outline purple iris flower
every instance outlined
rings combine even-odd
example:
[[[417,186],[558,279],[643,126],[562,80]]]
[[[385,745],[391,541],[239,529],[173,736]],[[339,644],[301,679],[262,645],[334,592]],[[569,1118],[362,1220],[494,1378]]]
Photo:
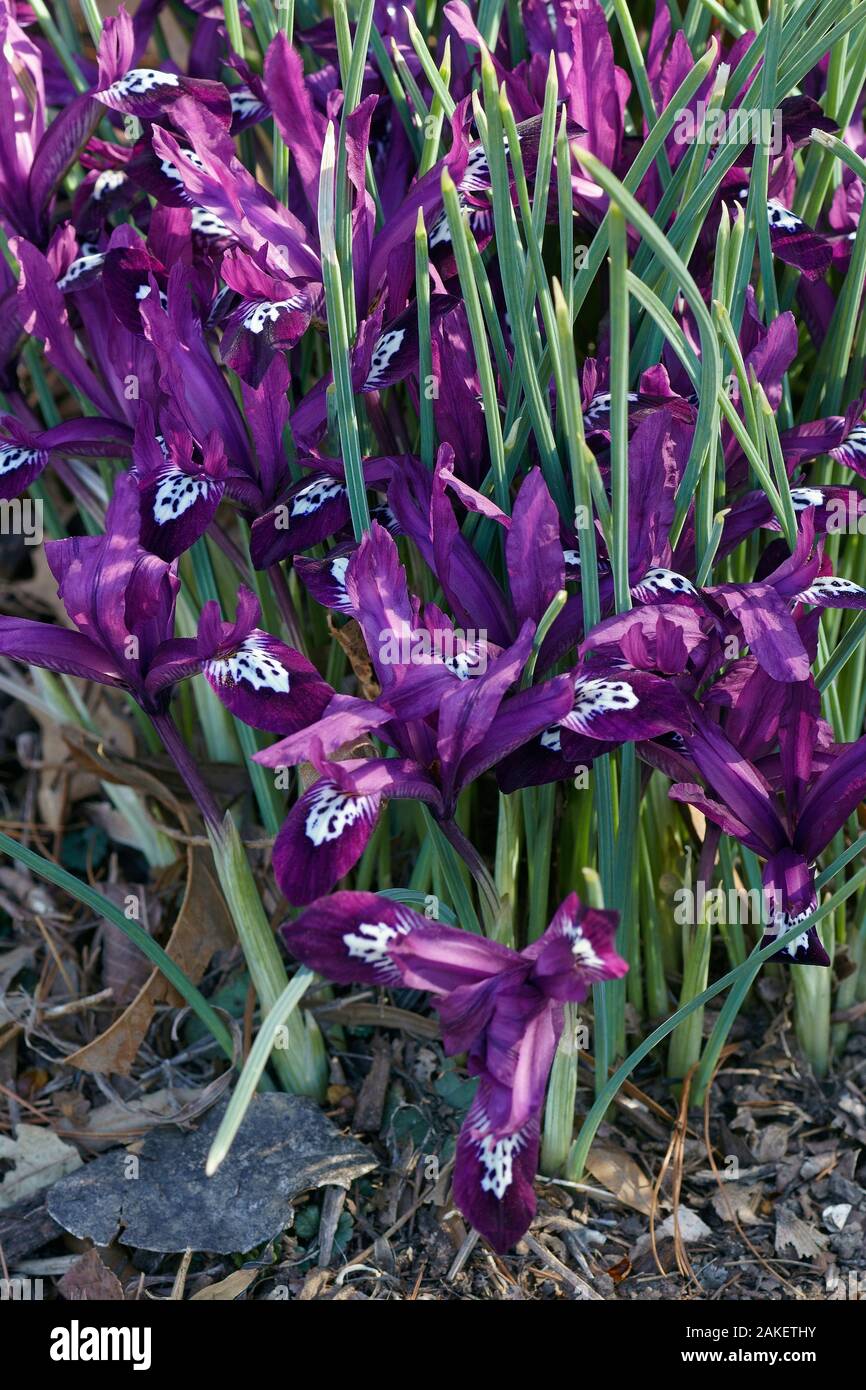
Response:
[[[771,783],[710,719],[704,716],[683,742],[709,787],[708,792],[695,783],[677,783],[669,789],[671,798],[694,805],[712,822],[766,860],[762,881],[769,920],[761,945],[770,945],[776,937],[810,914],[817,905],[813,866],[866,794],[866,738],[831,750],[830,761],[817,757],[819,696],[812,682],[806,681],[792,687],[792,699],[778,729],[780,756],[780,788],[784,793],[784,810]],[[780,951],[778,958],[785,963],[829,966],[830,962],[814,924]]]
[[[166,560],[172,560],[189,548],[206,530],[213,518],[225,491],[225,481],[228,470],[224,448],[216,429],[208,434],[200,451],[182,422],[169,423],[169,416],[158,434],[153,415],[148,405],[141,402],[133,452],[134,469],[140,491],[141,523],[141,542],[146,549]]]
[[[468,1070],[481,1081],[458,1138],[453,1195],[465,1217],[502,1254],[527,1231],[536,1209],[533,1185],[538,1156],[539,1124],[546,1083],[564,1021],[565,1002],[583,1003],[592,984],[624,976],[629,966],[613,949],[618,913],[585,908],[573,893],[562,903],[542,937],[521,952],[458,929],[446,927],[373,893],[341,892],[314,904],[282,929],[288,949],[305,964],[335,982],[429,990],[440,1018],[445,1052],[451,1055],[468,1053]]]
[[[240,296],[241,302],[224,324],[220,351],[222,360],[253,388],[259,386],[275,353],[292,348],[307,329],[310,321],[312,302],[303,285],[276,277],[263,266],[263,252],[249,256],[238,247],[226,252],[221,264],[221,274],[226,284]]]
[[[170,668],[163,660],[173,629],[175,603],[179,582],[172,566],[143,549],[138,542],[139,521],[137,488],[127,474],[117,482],[103,535],[46,542],[46,556],[74,631],[31,620],[0,618],[0,652],[16,660],[128,690],[148,713],[164,713],[170,697]]]
[[[227,229],[250,252],[263,251],[268,268],[275,274],[321,282],[318,252],[310,242],[308,230],[295,214],[275,203],[239,160],[231,137],[204,107],[188,97],[180,97],[172,109],[174,122],[184,134],[184,144],[162,125],[154,125],[151,133],[152,147],[160,172],[169,179],[175,197],[220,219]]]
[[[135,66],[146,44],[146,35],[136,35],[133,21],[122,4],[116,16],[106,19],[101,34],[98,54],[99,72],[95,96],[98,102],[114,111],[148,121],[172,116],[173,105],[184,98],[198,102],[226,129],[232,124],[232,113],[228,90],[222,83],[206,79],[188,77],[164,67],[159,69]]]
[[[101,111],[90,95],[65,94],[62,104],[53,92],[48,100],[42,50],[17,21],[15,5],[5,0],[0,5],[0,211],[7,229],[43,247],[48,240],[53,199],[58,186],[69,166],[94,129]],[[47,106],[55,103],[63,107],[50,123],[46,120]]]
[[[166,714],[175,684],[202,671],[220,701],[248,725],[286,736],[319,718],[335,693],[302,655],[257,626],[261,610],[255,596],[241,585],[235,623],[222,622],[215,602],[204,605],[196,638],[174,638],[175,606],[179,585],[175,566],[140,545],[139,488],[129,473],[118,478],[103,534],[46,543],[46,556],[74,630],[30,620],[0,617],[0,653],[18,661],[127,690],[152,718]]]
[[[265,569],[276,563],[309,549],[330,537],[338,536],[349,527],[351,515],[343,463],[339,460],[312,452],[299,458],[299,465],[310,470],[306,475],[286,488],[272,507],[260,514],[253,523],[250,544],[251,558],[256,569]],[[389,457],[363,459],[365,481],[371,489],[380,489],[387,483],[400,460]]]
[[[560,677],[512,694],[531,652],[535,623],[527,617],[514,640],[504,650],[483,634],[459,636],[446,616],[433,604],[424,609],[410,596],[392,537],[376,523],[347,561],[344,584],[350,611],[360,624],[382,693],[373,702],[337,695],[318,721],[256,755],[256,761],[273,768],[311,762],[321,775],[292,808],[274,846],[274,872],[289,901],[303,904],[329,890],[357,861],[370,838],[385,798],[414,798],[425,802],[451,837],[460,838],[453,818],[461,790],[515,749],[567,714],[574,698],[567,677]],[[392,749],[396,757],[352,757],[372,732]]]
[[[92,417],[69,421],[45,430],[28,428],[12,415],[0,415],[0,499],[16,497],[39,477],[48,464],[71,456],[101,458],[129,455],[131,443],[128,429],[112,420]]]
[[[234,623],[222,621],[216,601],[205,604],[200,617],[195,645],[196,664],[224,706],[241,721],[257,729],[285,736],[296,732],[320,719],[335,692],[304,656],[258,626],[261,612],[257,597],[243,585],[239,588],[237,617]]]

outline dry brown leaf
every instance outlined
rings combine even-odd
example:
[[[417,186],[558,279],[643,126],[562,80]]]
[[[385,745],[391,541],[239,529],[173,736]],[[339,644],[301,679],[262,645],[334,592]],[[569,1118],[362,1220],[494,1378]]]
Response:
[[[253,1282],[262,1271],[258,1269],[243,1269],[235,1271],[220,1282],[207,1286],[192,1295],[190,1301],[232,1301],[242,1294]]]
[[[195,985],[200,981],[213,955],[233,944],[234,930],[220,889],[203,850],[190,846],[188,850],[189,871],[183,902],[165,948],[167,953]],[[64,1059],[67,1065],[92,1073],[129,1073],[159,1003],[179,1005],[182,1001],[159,970],[155,969],[135,999],[102,1035]]]
[[[184,807],[166,786],[163,779],[132,761],[125,761],[111,754],[104,744],[94,742],[93,737],[68,725],[62,731],[68,753],[77,765],[93,774],[101,782],[113,782],[130,787],[154,799],[169,808],[186,828],[187,819]]]
[[[40,727],[39,754],[38,808],[42,823],[54,832],[63,829],[69,806],[100,792],[99,782],[87,772],[70,765],[63,731],[54,718],[46,714],[35,703],[30,710]]]
[[[648,1217],[652,1209],[652,1183],[639,1166],[626,1152],[612,1146],[596,1144],[592,1146],[586,1161],[587,1170],[602,1186],[615,1195],[624,1203]]]
[[[97,933],[101,954],[101,973],[104,986],[112,990],[115,1006],[125,1007],[133,1001],[148,979],[152,968],[147,959],[130,939],[109,922],[104,922]],[[161,903],[157,898],[149,899],[145,884],[111,881],[102,886],[103,893],[121,912],[125,912],[130,895],[137,899],[139,907],[139,924],[152,936],[156,936],[162,918]]]
[[[710,1199],[715,1212],[723,1221],[732,1222],[736,1219],[742,1225],[754,1225],[760,1221],[759,1208],[763,1195],[763,1190],[760,1185],[748,1187],[732,1182],[724,1182],[723,1187],[716,1191]]]
[[[819,1255],[827,1246],[829,1238],[817,1229],[800,1218],[783,1210],[777,1209],[774,1244],[777,1253],[782,1254],[790,1248],[799,1259],[807,1260]]]
[[[5,994],[19,972],[31,964],[35,953],[35,945],[21,945],[0,955],[0,994]]]
[[[360,625],[354,618],[338,628],[329,615],[328,624],[331,635],[338,642],[348,659],[359,683],[361,697],[367,699],[376,699],[380,692],[380,687],[376,680],[369,654]]]
[[[14,595],[15,602],[26,615],[34,616],[43,621],[52,621],[64,626],[69,626],[69,619],[58,591],[57,581],[49,566],[44,546],[31,547],[30,555],[33,571],[32,578],[25,580],[18,580],[10,590]]]
[[[104,1263],[96,1248],[91,1248],[78,1260],[69,1269],[58,1282],[58,1289],[64,1298],[70,1301],[122,1301],[124,1296],[122,1286],[118,1278]]]
[[[67,1132],[82,1147],[90,1152],[100,1152],[113,1146],[143,1136],[156,1126],[168,1122],[189,1106],[193,1105],[202,1094],[200,1088],[190,1087],[161,1088],[140,1098],[127,1101],[117,1100],[91,1110],[83,1120],[73,1115],[66,1126],[61,1121],[59,1128],[61,1134]]]
[[[14,1138],[0,1133],[0,1211],[43,1190],[79,1168],[82,1164],[81,1156],[75,1148],[63,1141],[51,1128],[20,1123]]]
[[[207,854],[190,844],[187,848],[187,881],[183,901],[165,950],[195,985],[199,982],[215,952],[234,944],[233,926]],[[131,1068],[158,1004],[165,1002],[177,1005],[182,1001],[158,970],[154,970],[127,1008],[103,1034],[65,1059],[67,1064],[88,1072],[126,1074]],[[184,806],[177,800],[156,775],[139,766],[114,759],[105,748],[74,729],[64,729],[64,737],[72,759],[102,780],[129,786],[167,806],[187,834],[190,827]]]

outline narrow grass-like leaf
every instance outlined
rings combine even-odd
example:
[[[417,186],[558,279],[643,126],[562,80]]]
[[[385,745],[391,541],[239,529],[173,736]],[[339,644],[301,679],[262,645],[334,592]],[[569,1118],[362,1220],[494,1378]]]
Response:
[[[454,183],[446,169],[442,176],[443,198],[454,250],[480,380],[486,427],[494,481],[494,493],[497,504],[503,511],[510,512],[510,507],[501,420],[494,376],[478,291],[469,254],[468,241],[471,235],[465,216],[460,206]]]
[[[415,234],[415,262],[419,344],[419,404],[420,426],[420,455],[426,467],[432,470],[435,457],[435,423],[432,391],[433,381],[431,341],[430,286],[428,241],[424,220],[423,209],[419,208]]]
[[[249,972],[263,1011],[269,1012],[284,992],[288,983],[285,967],[270,924],[265,913],[243,844],[231,816],[227,814],[219,832],[208,829],[214,860],[224,895],[237,931]],[[274,1066],[287,1090],[323,1098],[327,1077],[325,1055],[315,1042],[316,1024],[311,1020],[306,1024],[296,1009],[286,1020],[289,1031],[289,1047],[275,1052]]]
[[[699,407],[689,459],[676,495],[675,512],[670,534],[672,545],[678,540],[717,426],[718,416],[718,398],[722,383],[722,363],[714,326],[695,281],[668,241],[620,181],[588,152],[581,151],[580,159],[592,177],[622,209],[627,219],[652,247],[659,261],[675,276],[695,318],[701,343],[701,381]]]
[[[335,149],[333,124],[329,123],[323,150],[319,194],[318,218],[323,277],[339,433],[354,532],[358,541],[371,525],[362,464],[359,430],[353,395],[350,365],[350,348],[342,279],[336,253],[334,197],[335,187]]]
[[[279,1041],[287,1019],[291,1016],[314,978],[311,971],[302,966],[275,1002],[261,1025],[207,1155],[205,1170],[207,1176],[213,1176],[228,1154],[259,1084],[272,1052]]]

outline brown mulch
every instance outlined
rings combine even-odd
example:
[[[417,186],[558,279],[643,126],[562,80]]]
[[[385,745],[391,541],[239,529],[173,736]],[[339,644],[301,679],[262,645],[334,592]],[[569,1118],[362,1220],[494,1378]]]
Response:
[[[707,1110],[684,1109],[661,1069],[663,1053],[633,1078],[600,1131],[584,1184],[538,1180],[538,1215],[527,1238],[508,1257],[497,1256],[465,1226],[449,1195],[453,1141],[470,1096],[465,1076],[442,1055],[433,1019],[366,999],[342,1009],[321,995],[310,1000],[327,1029],[336,1050],[325,1112],[343,1133],[359,1136],[380,1165],[345,1192],[334,1186],[311,1192],[296,1203],[292,1223],[265,1247],[221,1257],[206,1252],[163,1254],[129,1248],[120,1237],[100,1250],[62,1230],[48,1213],[44,1188],[0,1211],[0,1274],[42,1279],[43,1297],[460,1300],[634,1299],[749,1300],[852,1298],[866,1293],[866,1173],[860,1160],[866,1132],[866,1031],[853,1031],[830,1079],[818,1084],[792,1044],[788,995],[773,981],[756,1000],[715,1080]],[[121,1143],[134,1155],[148,1132],[179,1111],[178,1123],[193,1127],[222,1089],[211,1085],[222,1068],[208,1039],[172,1036],[176,1010],[158,1009],[136,1063],[127,1076],[87,1075],[62,1060],[111,1020],[104,1004],[71,1009],[69,996],[96,997],[102,965],[84,916],[63,919],[45,902],[38,923],[21,914],[0,948],[4,1019],[0,1026],[0,1142],[28,1129],[54,1132],[85,1162]],[[206,988],[230,984],[242,967],[235,951],[216,957]],[[588,1058],[581,1068],[577,1116],[592,1102],[592,1074]],[[16,1165],[0,1157],[0,1195]]]

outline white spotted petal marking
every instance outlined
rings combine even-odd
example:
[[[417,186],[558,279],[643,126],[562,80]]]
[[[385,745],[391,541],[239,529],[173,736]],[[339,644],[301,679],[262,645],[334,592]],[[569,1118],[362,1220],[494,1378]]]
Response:
[[[825,576],[816,578],[806,589],[799,592],[795,597],[795,601],[810,604],[822,604],[836,597],[866,597],[866,589],[854,582],[841,576]]]
[[[192,212],[191,231],[197,235],[216,239],[234,236],[230,227],[214,213],[201,207],[195,207]]]
[[[312,515],[318,511],[328,502],[334,500],[346,491],[343,483],[330,477],[319,477],[309,482],[296,493],[291,501],[291,515],[295,517]]]
[[[481,1190],[492,1195],[498,1201],[503,1201],[514,1180],[514,1159],[527,1144],[527,1126],[513,1133],[496,1136],[492,1131],[491,1122],[484,1108],[476,1101],[469,1113],[465,1124],[470,1133],[470,1141],[476,1150],[480,1165],[483,1171],[480,1182]]]
[[[392,359],[401,347],[406,335],[406,328],[396,328],[386,332],[377,340],[372,354],[369,373],[364,384],[365,389],[374,389],[382,380]]]
[[[771,228],[790,233],[795,233],[803,230],[805,225],[802,220],[788,209],[776,199],[769,199],[767,205],[768,220]]]
[[[557,753],[561,753],[561,728],[557,725],[553,725],[544,730],[540,736],[540,743],[542,747],[549,751]]]
[[[310,805],[305,822],[305,835],[316,847],[339,838],[359,819],[372,819],[377,804],[374,798],[342,791],[331,783],[326,783],[317,788],[311,796]]]
[[[819,488],[813,487],[791,488],[791,498],[795,511],[802,511],[814,506],[822,506],[824,499],[823,491]]]
[[[121,169],[106,169],[99,174],[93,186],[92,195],[93,200],[97,202],[101,201],[107,196],[122,186],[126,181],[126,174]]]
[[[346,577],[350,556],[338,556],[331,561],[330,570],[332,577],[336,583],[344,589],[346,585]]]
[[[460,189],[469,192],[482,192],[489,188],[491,183],[490,171],[486,153],[482,145],[477,145],[469,151],[464,175],[460,180]]]
[[[862,422],[851,430],[844,442],[837,449],[832,451],[832,455],[851,453],[866,456],[866,422]]]
[[[178,88],[180,80],[176,74],[147,68],[135,68],[128,71],[109,86],[100,96],[120,100],[133,96],[145,96],[162,88]]]
[[[477,648],[468,648],[445,658],[443,663],[450,672],[462,681],[468,680],[487,667],[482,654]]]
[[[394,969],[388,953],[393,942],[409,932],[409,927],[400,923],[394,926],[381,921],[376,923],[358,922],[355,930],[345,933],[342,938],[350,957],[361,960],[365,964],[384,971]]]
[[[642,600],[646,600],[660,594],[680,595],[685,594],[693,595],[697,593],[695,587],[687,577],[673,570],[661,567],[657,567],[649,570],[632,590],[632,595]]]
[[[216,658],[206,663],[206,673],[218,684],[237,684],[242,681],[251,686],[256,691],[267,690],[286,695],[290,689],[290,674],[283,664],[272,655],[261,640],[251,636],[247,638],[230,654],[222,658]]]
[[[447,216],[443,211],[435,220],[430,230],[428,237],[428,249],[432,250],[439,245],[450,244],[451,240],[450,226],[448,222]]]
[[[813,902],[809,907],[797,914],[793,915],[782,910],[775,912],[771,923],[768,929],[768,935],[773,938],[782,935],[812,914],[817,906],[817,902]],[[802,933],[782,948],[780,953],[789,956],[793,959],[802,951],[809,950],[809,935],[808,930]]]
[[[176,164],[168,158],[162,158],[159,162],[159,168],[162,175],[178,186],[176,190],[181,197],[191,203],[191,199],[185,187],[182,174]],[[205,166],[203,160],[194,151],[183,149],[180,152],[182,158],[199,172],[205,172]],[[221,220],[197,206],[193,212],[193,223],[197,214],[204,217],[211,217],[217,223]]]
[[[601,970],[604,966],[604,962],[594,949],[591,943],[584,934],[582,926],[578,923],[569,923],[564,927],[565,934],[571,942],[572,954],[579,965],[589,970]]]
[[[639,698],[632,686],[625,679],[599,678],[581,678],[575,680],[575,700],[572,710],[564,722],[571,728],[581,733],[589,732],[594,717],[601,714],[616,713],[635,708],[639,702]]]
[[[242,328],[256,335],[262,333],[268,323],[275,324],[284,311],[301,308],[301,301],[299,297],[295,296],[279,301],[257,301],[250,306],[242,321]]]
[[[600,421],[609,415],[612,403],[612,394],[607,391],[594,393],[583,417],[584,427],[587,432],[596,426]],[[627,397],[628,404],[638,404],[639,397],[636,392],[628,392]]]
[[[230,104],[232,115],[239,119],[245,119],[252,115],[266,115],[269,107],[262,101],[246,86],[240,86],[230,90]]]
[[[98,269],[104,262],[106,258],[104,253],[94,253],[80,256],[71,262],[66,272],[57,282],[57,288],[62,292],[70,289],[81,276],[92,270]]]
[[[482,1191],[490,1192],[500,1201],[504,1198],[513,1181],[513,1160],[522,1146],[520,1132],[494,1140],[489,1134],[479,1143],[479,1159],[486,1172],[481,1180]]]
[[[161,476],[156,489],[153,505],[153,517],[157,524],[164,525],[176,520],[202,499],[207,498],[210,490],[209,480],[204,477],[195,477],[175,468]]]
[[[12,473],[21,468],[39,463],[45,451],[30,448],[14,443],[0,444],[0,476]]]

